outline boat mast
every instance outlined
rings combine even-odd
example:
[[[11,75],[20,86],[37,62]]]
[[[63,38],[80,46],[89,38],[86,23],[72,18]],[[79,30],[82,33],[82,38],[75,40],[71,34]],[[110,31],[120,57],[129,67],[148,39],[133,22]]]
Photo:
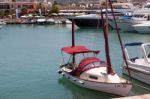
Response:
[[[125,55],[124,49],[121,37],[119,31],[118,27],[114,13],[112,4],[111,0],[109,0],[109,3],[112,13],[115,24],[117,34],[121,48],[124,60],[125,60],[125,64],[127,65],[127,70],[129,74],[130,80],[132,80],[132,79],[129,69],[126,56]]]
[[[72,19],[72,47],[76,46],[75,45],[75,41],[74,32],[74,19]],[[74,64],[75,62],[75,54],[73,54],[72,61]]]
[[[107,64],[107,72],[108,74],[112,74],[113,72],[111,64],[111,61],[109,53],[109,48],[108,35],[108,1],[106,0],[106,9],[105,7],[106,11],[106,17],[104,22],[104,19],[102,9],[101,10],[101,14],[103,22],[102,21],[103,25],[103,33],[104,31],[103,35],[104,33],[105,47],[105,52]]]

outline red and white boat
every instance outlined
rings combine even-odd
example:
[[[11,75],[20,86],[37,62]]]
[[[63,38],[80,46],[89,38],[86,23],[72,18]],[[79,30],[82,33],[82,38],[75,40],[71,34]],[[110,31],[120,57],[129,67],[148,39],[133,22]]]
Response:
[[[107,71],[109,67],[105,61],[103,61],[99,58],[98,58],[94,56],[100,52],[98,51],[94,51],[89,49],[84,46],[73,46],[75,47],[68,46],[70,47],[65,47],[61,49],[64,52],[70,54],[73,58],[73,55],[82,54],[86,54],[93,53],[93,56],[87,57],[83,57],[80,62],[79,64],[75,63],[72,62],[72,60],[66,64],[61,65],[60,68],[59,73],[63,75],[65,77],[70,81],[75,84],[80,86],[83,87],[100,91],[105,92],[122,96],[126,96],[130,90],[132,86],[131,82],[128,81],[122,78],[120,78],[113,70],[111,73],[107,73]]]

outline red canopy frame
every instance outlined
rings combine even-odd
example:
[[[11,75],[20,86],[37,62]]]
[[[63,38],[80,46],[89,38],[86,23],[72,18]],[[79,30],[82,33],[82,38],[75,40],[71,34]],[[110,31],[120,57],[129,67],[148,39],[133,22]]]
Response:
[[[84,46],[72,46],[74,47],[70,46],[66,46],[68,47],[64,47],[60,50],[62,51],[69,54],[74,54],[87,53],[93,53],[97,54],[101,51],[97,50],[98,51],[91,50],[87,48]]]

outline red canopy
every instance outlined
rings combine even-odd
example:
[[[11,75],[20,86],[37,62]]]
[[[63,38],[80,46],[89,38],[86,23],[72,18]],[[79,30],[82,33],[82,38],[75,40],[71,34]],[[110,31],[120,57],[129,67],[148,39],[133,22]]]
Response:
[[[92,52],[97,54],[98,53],[100,52],[98,51],[94,51],[89,49],[84,46],[77,46],[71,47],[73,46],[67,46],[69,47],[64,47],[60,50],[63,51],[69,54],[74,54],[83,53],[87,53]]]
[[[78,68],[82,69],[87,65],[94,62],[100,62],[100,59],[95,57],[89,57],[82,59],[80,63]]]

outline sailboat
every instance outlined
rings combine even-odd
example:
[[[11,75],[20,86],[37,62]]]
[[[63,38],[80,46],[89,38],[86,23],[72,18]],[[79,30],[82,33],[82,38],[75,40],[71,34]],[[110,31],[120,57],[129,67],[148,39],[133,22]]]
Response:
[[[121,96],[125,96],[128,95],[129,92],[132,87],[132,83],[129,81],[125,79],[118,76],[112,68],[109,55],[109,48],[107,30],[108,26],[107,25],[105,29],[104,27],[105,48],[106,52],[106,60],[108,61],[104,61],[97,57],[100,51],[98,50],[92,50],[84,46],[80,45],[75,45],[74,30],[74,20],[72,20],[72,44],[73,45],[64,47],[61,49],[62,53],[65,53],[70,54],[70,55],[72,59],[70,60],[66,63],[60,66],[58,73],[61,74],[70,81],[75,84],[79,86],[95,90],[108,93],[117,95]],[[84,55],[83,56],[83,57],[78,63],[76,59],[76,58],[78,54]],[[92,54],[89,54],[90,53]],[[86,55],[87,54],[89,55]]]

